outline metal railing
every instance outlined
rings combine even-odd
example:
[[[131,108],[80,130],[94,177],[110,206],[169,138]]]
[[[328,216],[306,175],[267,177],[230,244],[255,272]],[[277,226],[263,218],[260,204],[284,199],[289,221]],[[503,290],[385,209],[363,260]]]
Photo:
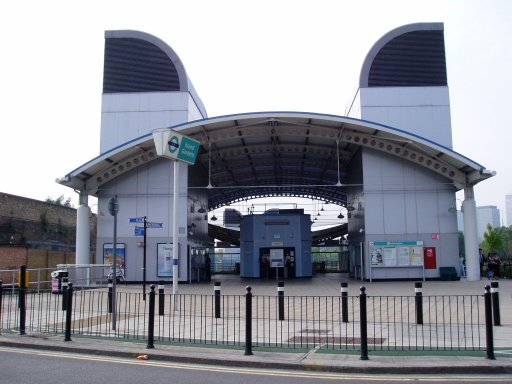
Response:
[[[27,269],[27,280],[29,288],[34,289],[38,291],[42,290],[47,289],[51,286],[51,272],[55,270],[55,268],[40,268],[36,269]],[[0,280],[3,280],[4,289],[10,289],[14,292],[19,285],[19,277],[20,269],[7,269],[5,270],[0,270]]]
[[[27,280],[28,288],[35,290],[38,292],[50,289],[52,285],[52,279],[51,272],[58,270],[63,270],[67,272],[69,281],[73,283],[76,287],[89,288],[106,287],[109,273],[111,273],[111,266],[106,264],[86,264],[82,265],[72,264],[58,264],[56,268],[40,268],[26,269],[27,275]],[[19,279],[20,269],[9,269],[7,270],[0,270],[0,279],[3,283],[4,290],[9,288],[12,292],[16,291],[19,285]]]
[[[57,269],[67,271],[69,282],[72,282],[77,289],[79,287],[84,288],[91,288],[106,287],[109,274],[113,273],[111,264],[58,264]]]
[[[415,296],[375,296],[363,294],[356,296],[286,296],[267,296],[251,295],[250,315],[248,314],[247,295],[220,295],[220,290],[211,295],[199,294],[166,294],[162,288],[156,293],[153,285],[151,294],[157,297],[158,307],[153,314],[155,321],[150,325],[150,306],[141,293],[121,292],[116,293],[116,327],[113,331],[109,290],[105,289],[71,291],[73,303],[68,326],[72,335],[147,340],[149,327],[153,326],[150,339],[162,343],[180,343],[230,345],[248,348],[247,336],[249,331],[251,347],[301,349],[324,348],[322,349],[361,351],[367,355],[368,351],[402,351],[419,350],[484,351],[488,349],[486,314],[483,295]],[[27,290],[24,300],[26,304],[26,320],[20,316],[20,296],[3,289],[0,316],[2,330],[63,334],[66,328],[65,294],[53,294],[48,291]]]

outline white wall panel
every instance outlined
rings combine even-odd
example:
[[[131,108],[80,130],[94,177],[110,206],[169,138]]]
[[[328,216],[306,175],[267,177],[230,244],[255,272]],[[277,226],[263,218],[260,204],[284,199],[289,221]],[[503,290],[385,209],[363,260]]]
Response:
[[[366,234],[381,234],[385,233],[384,220],[385,211],[383,210],[384,203],[382,194],[365,194],[365,211],[367,216],[370,220],[367,219],[365,223],[365,228]]]
[[[155,129],[160,128],[165,128],[171,126],[170,122],[172,121],[172,112],[170,111],[155,111],[150,114],[150,128],[148,132],[145,133],[148,133]]]
[[[102,153],[131,140],[149,133],[155,129],[181,124],[188,121],[202,118],[197,107],[187,92],[143,92],[139,93],[128,93],[103,95],[102,102],[101,149]],[[189,103],[193,110],[189,112]]]
[[[417,200],[415,192],[406,192],[403,196],[404,200],[405,216],[405,232],[403,233],[410,234],[415,234],[419,233],[418,223],[417,208]]]
[[[120,112],[135,112],[139,111],[139,93],[124,93],[122,94],[118,94],[118,102],[117,111]]]
[[[119,109],[119,101],[120,95],[118,94],[103,94],[102,97],[102,112],[111,112],[118,111]]]
[[[173,126],[187,122],[188,116],[188,111],[173,111],[173,112],[170,118],[170,126]]]
[[[443,178],[422,167],[391,155],[368,149],[364,149],[363,153],[364,179],[365,225],[366,235],[383,235],[387,241],[389,236],[399,235],[403,238],[405,234],[410,235],[416,238],[424,233],[429,237],[433,233],[445,232],[452,233],[457,224],[454,217],[444,214],[454,197],[453,187]]]
[[[122,113],[118,113],[118,123],[117,130],[116,145],[119,145],[128,141],[135,137],[137,137],[139,133],[139,125],[138,112],[126,112]]]
[[[361,89],[361,116],[363,120],[373,121],[419,135],[451,148],[452,142],[449,96],[448,87],[376,87]]]
[[[417,197],[418,201],[417,208],[418,232],[421,233],[430,233],[439,232],[439,223],[437,215],[438,207],[437,194],[432,192],[417,192]]]
[[[170,111],[172,106],[171,105],[171,96],[169,92],[152,92],[154,93],[149,93],[150,103],[149,110],[152,111]]]
[[[117,125],[118,115],[115,113],[102,113],[101,118],[100,146],[100,153],[104,153],[109,149],[115,147],[116,143],[117,131],[118,123]]]
[[[171,93],[170,94],[170,101],[172,110],[188,110],[188,100],[190,96],[188,93],[178,92],[173,92]]]

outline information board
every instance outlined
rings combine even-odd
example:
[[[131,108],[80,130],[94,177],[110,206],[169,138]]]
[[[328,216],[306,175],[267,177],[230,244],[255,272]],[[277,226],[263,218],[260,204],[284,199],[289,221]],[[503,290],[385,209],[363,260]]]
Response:
[[[283,267],[284,265],[284,254],[283,249],[270,249],[270,263],[272,268]]]
[[[369,242],[369,250],[371,261],[371,267],[398,267],[419,266],[423,266],[423,241],[416,241],[412,242]]]

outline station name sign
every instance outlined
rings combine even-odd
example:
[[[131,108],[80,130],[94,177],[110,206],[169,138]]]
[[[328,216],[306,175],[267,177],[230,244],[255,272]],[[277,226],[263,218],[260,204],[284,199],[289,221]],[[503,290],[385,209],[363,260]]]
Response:
[[[192,165],[195,164],[200,146],[200,142],[175,131],[167,129],[154,130],[152,133],[157,153],[160,156],[166,157],[171,159],[185,162]]]

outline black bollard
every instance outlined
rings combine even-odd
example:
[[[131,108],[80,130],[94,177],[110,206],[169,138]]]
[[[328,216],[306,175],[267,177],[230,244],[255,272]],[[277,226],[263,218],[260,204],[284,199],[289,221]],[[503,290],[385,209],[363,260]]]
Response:
[[[362,285],[360,288],[360,324],[361,346],[361,353],[360,360],[368,360],[368,348],[367,327],[367,314],[366,301],[367,297],[365,292],[366,288]]]
[[[113,303],[112,298],[113,300],[113,282],[112,278],[108,278],[108,313],[112,313]]]
[[[422,288],[422,282],[415,282],[415,297],[416,319],[416,324],[419,325],[423,325],[423,309]]]
[[[244,355],[252,355],[252,299],[252,295],[251,290],[253,289],[249,286],[247,286],[246,289],[246,328],[245,347],[245,351]]]
[[[499,293],[499,285],[497,281],[493,281],[492,283],[491,281],[491,289],[492,305],[492,309],[494,321],[494,325],[497,326],[501,326],[500,312]]]
[[[342,314],[342,322],[347,323],[348,323],[348,282],[341,282],[341,294]]]
[[[20,312],[19,323],[19,335],[26,335],[25,329],[26,317],[26,287],[25,289],[26,283],[26,266],[20,266],[19,289],[19,299],[18,303]]]
[[[148,336],[147,349],[153,349],[154,347],[154,329],[155,307],[155,286],[153,283],[150,287],[149,301],[149,305],[148,328]]]
[[[164,316],[165,298],[164,291],[165,287],[164,282],[163,280],[160,280],[158,284],[159,305],[159,316]]]
[[[485,285],[484,301],[485,311],[486,340],[486,349],[487,359],[495,360],[494,354],[493,339],[492,310],[490,287],[489,285]]]
[[[279,280],[277,288],[278,300],[278,320],[283,321],[285,317],[284,316],[284,282]]]
[[[67,300],[66,306],[66,310],[65,331],[65,336],[64,341],[72,341],[71,338],[71,330],[72,325],[71,323],[72,317],[72,313],[73,291],[73,285],[74,284],[70,283],[68,284],[66,302]]]
[[[62,309],[64,312],[67,308],[67,306],[68,284],[69,284],[68,277],[63,277],[62,280],[61,284],[62,294]]]
[[[221,318],[221,282],[215,282],[214,285],[214,304],[215,318]]]

